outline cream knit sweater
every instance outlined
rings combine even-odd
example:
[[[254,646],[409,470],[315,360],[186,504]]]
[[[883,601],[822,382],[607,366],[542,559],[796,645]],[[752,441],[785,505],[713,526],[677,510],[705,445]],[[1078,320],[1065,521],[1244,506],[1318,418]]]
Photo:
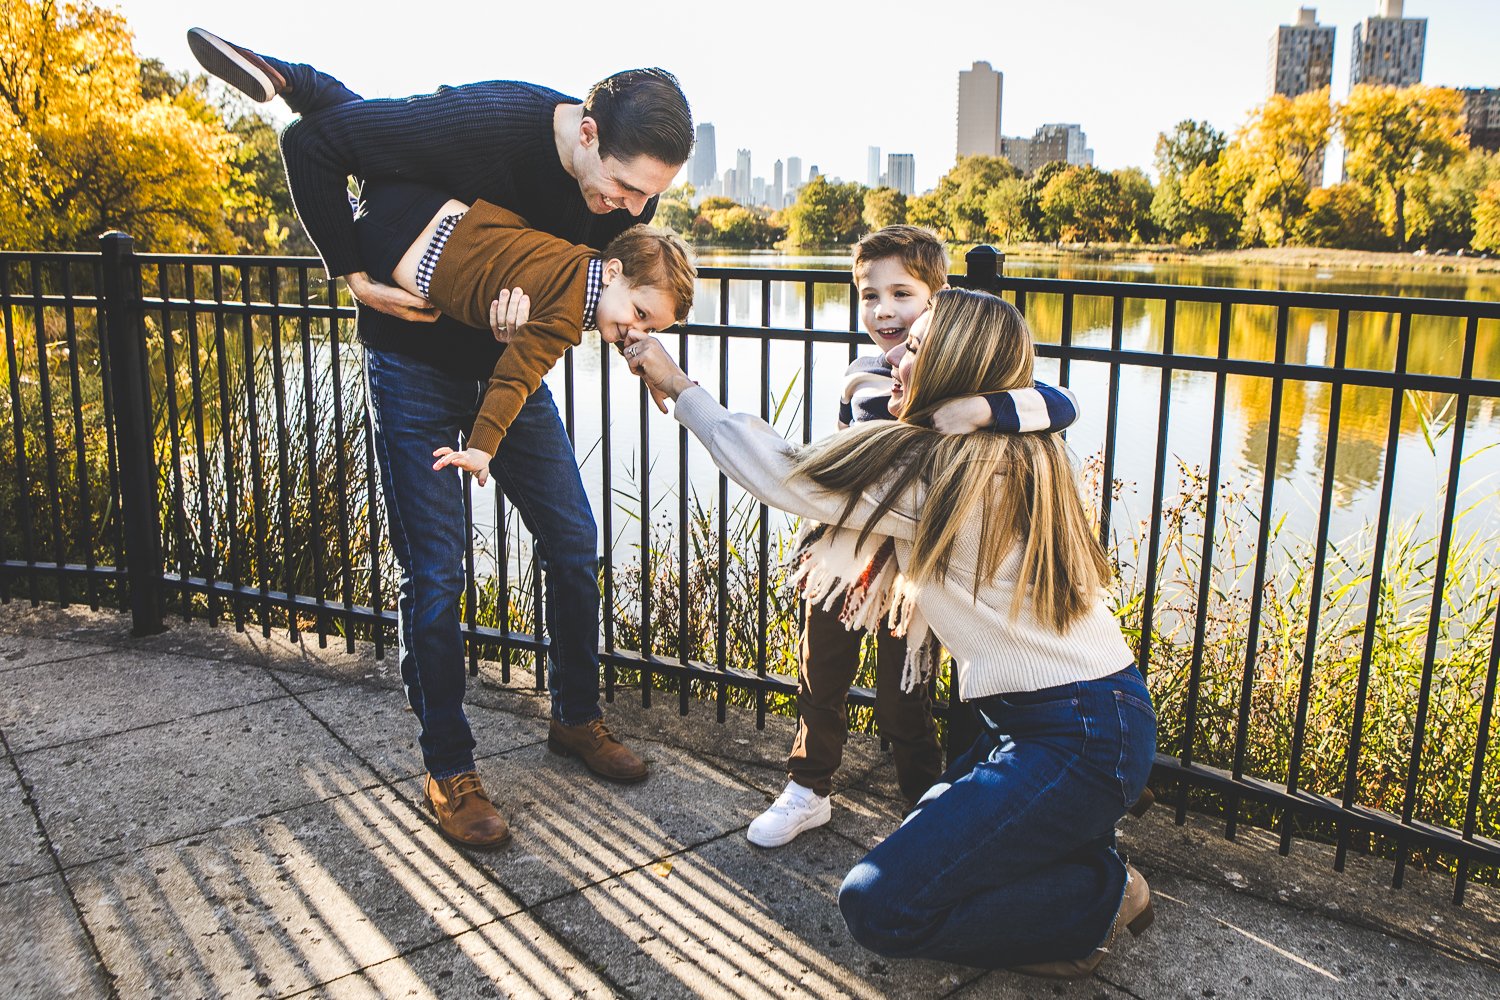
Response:
[[[1036,690],[1105,676],[1130,666],[1134,659],[1100,594],[1092,610],[1062,634],[1036,620],[1028,601],[1013,618],[1010,609],[1018,577],[1021,549],[1017,545],[994,580],[981,586],[975,600],[972,584],[978,563],[980,526],[977,516],[958,537],[946,578],[926,582],[918,591],[916,602],[931,629],[955,659],[959,695],[966,700],[1004,693]],[[693,387],[680,394],[673,415],[705,444],[717,465],[736,482],[766,504],[825,523],[837,523],[845,505],[844,498],[824,491],[809,480],[791,473],[793,446],[760,418],[727,412],[704,388]],[[894,538],[898,562],[908,565],[921,497],[914,495],[903,499],[874,526],[876,531]],[[865,496],[847,523],[863,526],[877,508],[877,499]]]

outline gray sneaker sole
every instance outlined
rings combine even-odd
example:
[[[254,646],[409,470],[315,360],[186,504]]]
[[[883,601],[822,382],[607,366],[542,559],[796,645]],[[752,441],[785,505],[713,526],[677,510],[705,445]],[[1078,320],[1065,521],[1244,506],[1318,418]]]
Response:
[[[188,42],[193,55],[205,70],[259,103],[268,102],[276,96],[275,86],[269,78],[227,41],[200,28],[192,28],[187,34]]]

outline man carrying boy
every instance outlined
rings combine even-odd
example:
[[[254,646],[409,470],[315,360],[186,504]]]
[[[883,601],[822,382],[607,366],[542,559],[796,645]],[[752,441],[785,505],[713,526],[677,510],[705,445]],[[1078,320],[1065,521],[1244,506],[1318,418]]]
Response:
[[[672,75],[659,69],[631,70],[600,81],[583,101],[532,84],[500,80],[448,88],[404,100],[362,100],[346,90],[331,100],[312,68],[262,56],[195,28],[188,39],[196,57],[210,72],[261,102],[281,95],[292,107],[337,105],[288,125],[281,143],[294,205],[331,276],[343,276],[360,304],[355,327],[364,347],[368,397],[392,543],[401,567],[399,610],[402,679],[419,697],[428,801],[445,836],[472,847],[498,847],[510,833],[484,790],[474,765],[474,741],[462,707],[467,672],[457,604],[463,591],[464,487],[459,477],[431,466],[434,441],[453,444],[470,428],[502,345],[444,316],[417,295],[373,279],[363,268],[346,186],[351,175],[363,182],[362,197],[377,204],[381,180],[419,181],[470,204],[482,199],[523,217],[532,228],[599,250],[630,225],[651,220],[656,202],[692,151],[691,109]],[[551,707],[549,745],[579,756],[592,771],[612,780],[635,781],[647,776],[646,765],[608,731],[599,705],[597,531],[572,448],[545,383],[524,402],[501,442],[490,469],[536,538],[545,573]],[[514,310],[491,325],[499,335],[517,326]]]
[[[847,695],[860,667],[864,630],[847,628],[837,612],[809,601],[799,658],[798,729],[788,763],[789,783],[774,803],[748,826],[747,839],[760,847],[778,847],[831,819],[831,778],[839,766],[847,732]],[[943,242],[929,230],[898,224],[865,236],[853,249],[853,277],[859,299],[861,324],[882,354],[857,358],[847,370],[839,420],[840,428],[865,420],[892,419],[887,408],[893,389],[892,366],[904,352],[908,329],[928,307],[932,294],[947,286],[948,258]],[[888,622],[882,622],[877,639],[875,720],[882,736],[890,741],[900,790],[909,809],[942,773],[942,759],[926,683],[904,691],[901,682],[907,643],[891,634]],[[1006,433],[1059,431],[1077,418],[1076,401],[1070,391],[1040,384],[1032,388],[951,401],[934,416],[936,429],[949,433],[970,433],[984,428]]]

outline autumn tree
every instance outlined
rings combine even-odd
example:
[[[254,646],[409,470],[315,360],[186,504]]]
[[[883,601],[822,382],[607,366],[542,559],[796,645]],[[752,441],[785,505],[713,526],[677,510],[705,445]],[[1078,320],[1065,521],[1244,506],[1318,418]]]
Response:
[[[1500,181],[1500,155],[1473,148],[1468,153],[1455,159],[1438,175],[1418,180],[1409,192],[1407,207],[1408,240],[1431,249],[1460,249],[1470,246],[1474,235],[1474,213],[1479,193],[1492,182]]]
[[[1218,185],[1221,193],[1233,192],[1242,199],[1245,236],[1250,243],[1260,239],[1271,245],[1284,245],[1290,238],[1311,189],[1309,178],[1315,163],[1320,162],[1331,134],[1332,112],[1327,87],[1291,98],[1275,94],[1251,113],[1250,119],[1224,154]]]
[[[1338,115],[1346,149],[1345,166],[1350,178],[1371,188],[1383,199],[1397,247],[1407,249],[1407,198],[1417,184],[1430,180],[1467,149],[1467,138],[1463,132],[1463,98],[1457,91],[1418,84],[1403,88],[1362,85],[1354,87]]]
[[[961,242],[980,242],[994,236],[988,224],[986,201],[991,191],[1003,180],[1020,176],[1019,171],[1004,158],[979,155],[962,156],[943,177],[929,197],[936,208],[937,218],[923,221],[948,237]]]
[[[907,221],[907,197],[899,191],[890,187],[879,187],[868,191],[864,196],[863,221],[869,230],[877,230],[888,226],[902,224]]]
[[[1494,181],[1487,186],[1477,195],[1474,213],[1474,234],[1471,245],[1477,250],[1496,252],[1500,252],[1500,181]]]
[[[225,221],[225,205],[236,142],[198,90],[186,88],[174,96],[145,94],[130,31],[120,13],[88,3],[56,3],[51,0],[12,0],[0,25],[0,240],[6,245],[42,249],[90,248],[99,233],[113,227],[133,234],[144,248],[154,250],[231,249],[234,239]]]

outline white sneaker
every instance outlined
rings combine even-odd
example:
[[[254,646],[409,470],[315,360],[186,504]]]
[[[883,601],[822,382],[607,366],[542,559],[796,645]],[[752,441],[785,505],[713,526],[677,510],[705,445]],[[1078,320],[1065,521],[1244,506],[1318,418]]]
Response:
[[[748,842],[761,847],[777,847],[789,843],[804,831],[826,824],[831,818],[831,806],[829,797],[820,795],[790,780],[785,789],[771,806],[748,826],[747,835]]]

